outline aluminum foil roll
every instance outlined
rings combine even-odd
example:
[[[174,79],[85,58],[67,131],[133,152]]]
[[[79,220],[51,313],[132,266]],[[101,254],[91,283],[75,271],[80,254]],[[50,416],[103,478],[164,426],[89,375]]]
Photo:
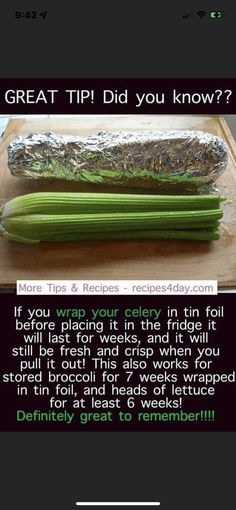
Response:
[[[85,136],[70,136],[47,133],[42,134],[36,133],[15,139],[8,147],[8,165],[13,176],[37,179],[49,178],[98,184],[115,185],[128,187],[151,188],[168,190],[174,188],[182,190],[200,187],[205,184],[214,182],[226,168],[228,159],[226,144],[221,138],[204,132],[175,130],[173,131],[99,132],[95,135]]]

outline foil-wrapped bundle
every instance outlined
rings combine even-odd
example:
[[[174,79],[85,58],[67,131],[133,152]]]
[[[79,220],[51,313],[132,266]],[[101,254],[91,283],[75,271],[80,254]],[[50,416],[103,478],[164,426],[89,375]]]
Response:
[[[177,130],[175,131],[102,132],[88,136],[70,136],[47,133],[42,134],[36,133],[15,139],[8,147],[8,163],[11,174],[18,177],[35,178],[52,178],[90,183],[145,188],[155,188],[167,191],[172,188],[182,190],[200,187],[205,184],[214,182],[227,166],[227,150],[225,142],[219,137],[201,131],[185,131]]]

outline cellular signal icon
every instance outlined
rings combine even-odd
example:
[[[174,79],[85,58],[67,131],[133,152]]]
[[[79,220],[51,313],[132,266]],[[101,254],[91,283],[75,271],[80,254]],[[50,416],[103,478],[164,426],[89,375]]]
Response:
[[[189,19],[194,17],[194,13],[191,12],[191,13],[186,14],[181,17],[184,19]]]

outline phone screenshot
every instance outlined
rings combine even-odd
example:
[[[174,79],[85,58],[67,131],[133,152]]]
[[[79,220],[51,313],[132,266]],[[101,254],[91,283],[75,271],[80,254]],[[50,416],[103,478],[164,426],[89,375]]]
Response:
[[[3,6],[1,15],[0,124],[0,411],[1,505],[4,510],[86,510],[148,510],[218,510],[235,508],[235,471],[236,439],[235,386],[236,350],[234,322],[236,303],[236,72],[233,56],[236,8],[228,2],[183,3],[162,5],[150,0],[141,5],[129,2],[51,5],[37,1],[33,3],[18,1]]]

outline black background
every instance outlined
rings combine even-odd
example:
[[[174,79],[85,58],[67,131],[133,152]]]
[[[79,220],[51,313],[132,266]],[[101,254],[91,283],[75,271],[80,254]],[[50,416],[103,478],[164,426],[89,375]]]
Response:
[[[1,458],[2,473],[1,480],[1,500],[4,504],[4,510],[11,510],[18,508],[41,510],[61,510],[76,509],[75,501],[161,501],[160,510],[196,510],[200,509],[235,510],[235,433],[145,433],[58,433],[36,433],[2,433]]]
[[[1,79],[0,107],[1,113],[10,114],[59,114],[161,114],[178,114],[231,114],[236,112],[236,79],[223,78],[219,79],[172,79],[168,78],[138,79],[131,78],[119,79],[87,79],[83,78],[77,79],[25,79]],[[187,97],[184,101],[184,105],[173,101],[173,89],[177,90],[176,94],[213,94],[218,90],[223,92],[217,103],[217,92],[212,103],[197,102],[198,98],[189,104]],[[94,90],[94,103],[89,99],[77,104],[73,97],[73,104],[70,104],[69,94],[64,91],[69,90]],[[115,102],[103,104],[103,90],[111,90],[122,94],[124,99],[124,91],[128,91],[128,103]],[[140,107],[136,107],[137,103],[136,92],[140,97],[144,94],[159,94],[159,100],[162,98],[161,94],[165,93],[165,102],[159,104],[155,102],[149,104],[143,101]],[[5,99],[5,93],[9,90],[23,90],[25,94],[24,104],[20,99],[18,103],[9,104]],[[55,95],[54,103],[46,103],[41,100],[34,104],[41,89],[43,90],[47,100],[51,100],[47,90],[59,90]],[[27,104],[26,90],[33,91]],[[227,103],[227,96],[224,91],[232,91]],[[7,96],[11,101],[12,93]]]
[[[1,55],[0,77],[30,78],[51,77],[60,78],[64,77],[123,78],[133,77],[137,78],[166,77],[172,78],[181,77],[188,78],[205,77],[236,77],[236,70],[234,59],[236,6],[231,0],[203,0],[168,2],[160,2],[156,0],[147,0],[143,3],[121,0],[116,4],[108,0],[102,0],[94,2],[80,2],[69,0],[65,3],[42,0],[11,0],[1,5],[0,27]],[[44,20],[16,20],[14,14],[16,10],[43,10],[48,9],[48,17]],[[211,10],[222,9],[227,13],[223,19],[213,21],[206,15],[202,20],[196,15],[192,20],[185,20],[182,16],[186,13]]]
[[[27,321],[27,307],[51,309],[51,318],[41,319],[46,321],[51,320],[59,325],[63,319],[57,320],[55,309],[60,308],[83,308],[87,310],[86,317],[91,317],[90,308],[116,308],[120,310],[118,317],[122,317],[126,308],[136,309],[140,306],[144,308],[162,308],[160,334],[166,333],[167,307],[177,308],[179,320],[184,320],[184,313],[179,313],[184,307],[191,307],[200,309],[200,317],[187,319],[194,322],[203,321],[203,331],[207,330],[208,319],[204,319],[205,308],[210,304],[213,309],[224,305],[224,318],[216,318],[217,324],[217,332],[209,332],[209,344],[199,344],[199,347],[220,347],[220,357],[209,357],[213,362],[209,370],[195,370],[195,372],[216,373],[232,373],[235,367],[236,345],[233,340],[234,314],[234,305],[231,295],[224,294],[219,296],[123,296],[52,296],[16,296],[10,294],[5,296],[1,312],[1,326],[4,333],[4,340],[1,350],[0,373],[19,372],[19,357],[15,358],[11,356],[12,347],[23,346],[23,331],[15,332],[14,306],[23,306],[24,313],[19,317],[19,321]],[[134,419],[126,423],[119,421],[116,411],[111,409],[113,413],[113,421],[109,423],[103,422],[80,424],[78,418],[79,410],[74,408],[68,403],[65,408],[69,412],[75,411],[76,416],[70,425],[60,422],[16,422],[16,410],[20,409],[26,412],[32,412],[36,409],[43,411],[49,411],[49,396],[36,398],[30,393],[26,396],[18,397],[16,391],[16,383],[3,383],[1,378],[1,398],[0,405],[4,410],[0,424],[1,430],[46,431],[127,431],[185,431],[196,430],[203,431],[236,431],[236,415],[234,403],[236,399],[235,383],[220,383],[215,386],[215,396],[205,397],[183,396],[183,403],[182,410],[186,412],[196,412],[202,409],[215,409],[215,421],[179,422],[138,422]],[[121,411],[130,412],[135,416],[140,412],[177,412],[181,409],[143,409],[136,406],[134,410],[127,408],[126,401],[128,397],[119,397],[121,401]],[[125,377],[121,375],[115,386],[137,386],[140,381],[134,370],[134,375],[128,384]],[[138,326],[139,320],[132,318],[136,329],[133,333],[139,331],[138,338],[142,338],[142,330]],[[86,407],[85,412],[105,412],[110,409],[90,409]],[[92,352],[91,357],[96,357],[96,341],[90,345]],[[143,383],[150,388],[149,396],[143,398],[151,398],[153,383]],[[110,321],[104,321],[104,334],[109,334],[109,328],[105,330]],[[54,354],[53,358],[60,362],[60,357],[55,354],[58,350],[54,344]],[[92,364],[85,369],[85,373],[95,369]],[[121,347],[119,361],[125,359]],[[97,376],[96,385],[102,385],[102,380]],[[39,371],[27,369],[25,373],[36,373]],[[53,333],[60,334],[60,328],[57,326]],[[122,365],[118,364],[116,372],[122,371]],[[107,392],[106,397],[99,398],[116,398]],[[167,392],[166,395],[173,399],[178,398]],[[168,373],[178,373],[178,370],[167,370]],[[163,370],[150,370],[156,373],[163,373]],[[142,360],[145,358],[133,356],[135,360]],[[52,408],[53,411],[60,412],[64,410]],[[41,344],[45,347],[53,346],[46,343]],[[153,346],[142,341],[142,345]],[[118,334],[125,333],[120,328]],[[72,361],[77,358],[68,356]],[[153,398],[160,399],[165,398],[161,396]],[[64,369],[63,373],[72,372]],[[180,343],[175,347],[183,347]],[[26,335],[33,332],[25,331]],[[126,344],[128,348],[133,344]],[[161,346],[168,347],[168,343]],[[184,348],[188,345],[185,341]],[[81,372],[77,369],[74,373]],[[77,346],[74,342],[71,346]]]

